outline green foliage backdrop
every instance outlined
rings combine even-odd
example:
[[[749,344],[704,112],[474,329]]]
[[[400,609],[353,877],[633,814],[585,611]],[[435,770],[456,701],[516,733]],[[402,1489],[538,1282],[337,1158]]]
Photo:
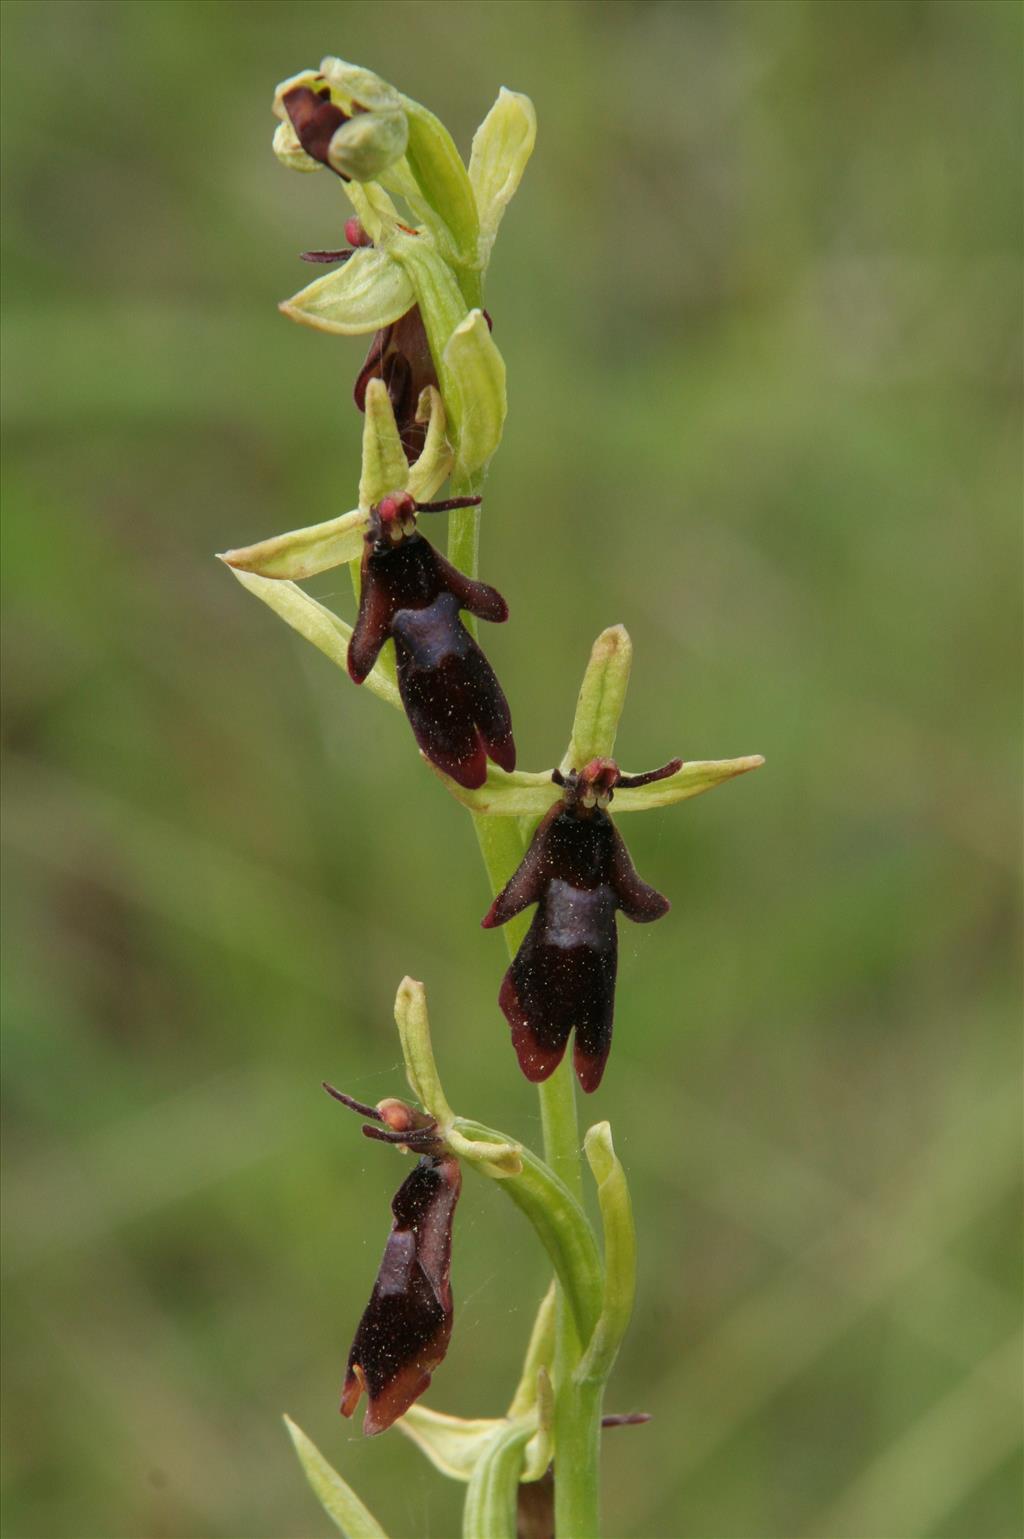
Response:
[[[272,86],[330,50],[372,66],[442,113],[463,146],[503,82],[536,100],[539,148],[503,232],[487,297],[510,374],[510,426],[488,488],[482,574],[506,591],[514,619],[489,645],[515,711],[523,765],[558,757],[591,639],[610,622],[629,625],[637,663],[620,745],[626,765],[763,751],[768,767],[723,791],[628,828],[638,867],[675,905],[661,926],[625,930],[616,1047],[591,1118],[609,1116],[639,1204],[641,1298],[609,1408],[654,1412],[653,1424],[607,1437],[606,1513],[614,1539],[1008,1539],[1019,1533],[1017,886],[1021,13],[1013,3],[179,3],[6,2],[4,59],[6,367],[6,1533],[13,1539],[274,1539],[325,1532],[278,1418],[295,1415],[400,1539],[457,1533],[457,1497],[396,1433],[365,1443],[335,1410],[347,1343],[373,1277],[399,1167],[319,1093],[325,1076],[366,1100],[401,1090],[390,1004],[402,973],[426,979],[449,1096],[461,1111],[536,1138],[535,1096],[518,1074],[495,1001],[503,946],[476,926],[487,900],[469,822],[415,757],[405,722],[356,690],[240,590],[210,554],[353,505],[360,423],[348,397],[363,346],[295,329],[274,308],[309,276],[297,252],[340,243],[343,204],[331,179],[288,176],[270,155]],[[489,1413],[509,1394],[544,1272],[516,1215],[471,1177],[455,1235],[456,1334],[430,1403],[465,1414]],[[317,591],[351,602],[336,572]]]

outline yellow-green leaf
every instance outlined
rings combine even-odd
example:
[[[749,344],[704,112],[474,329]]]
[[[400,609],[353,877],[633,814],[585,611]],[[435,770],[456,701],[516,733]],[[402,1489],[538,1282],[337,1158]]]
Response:
[[[313,1443],[286,1414],[284,1421],[308,1481],[324,1509],[347,1539],[387,1539],[386,1532],[348,1484],[331,1466]]]
[[[766,760],[760,754],[738,758],[718,761],[686,761],[675,774],[664,780],[647,786],[630,789],[620,789],[615,792],[612,808],[614,813],[649,810],[670,805],[708,791],[730,779],[762,766]]]

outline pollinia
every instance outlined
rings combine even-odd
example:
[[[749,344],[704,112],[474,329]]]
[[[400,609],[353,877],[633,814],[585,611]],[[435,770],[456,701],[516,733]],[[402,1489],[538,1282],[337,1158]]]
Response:
[[[343,1379],[340,1411],[352,1417],[365,1394],[365,1434],[399,1428],[443,1475],[466,1484],[464,1534],[470,1539],[514,1539],[518,1512],[531,1533],[590,1539],[599,1533],[599,1456],[602,1427],[645,1418],[603,1416],[604,1391],[631,1314],[636,1240],[626,1178],[605,1120],[578,1138],[575,1078],[588,1096],[599,1089],[612,1046],[618,912],[640,924],[665,916],[670,902],[639,878],[614,817],[680,803],[762,763],[759,756],[720,761],[671,761],[656,771],[624,774],[612,756],[631,664],[631,641],[621,625],[605,630],[593,645],[565,752],[556,765],[531,772],[517,767],[510,706],[476,633],[474,621],[505,622],[509,612],[500,592],[477,578],[484,472],[500,443],[506,409],[505,368],[483,300],[484,279],[500,224],[535,146],[535,113],[527,97],[503,89],[474,137],[468,168],[437,117],[368,70],[329,57],[277,87],[273,150],[290,170],[332,173],[349,205],[344,247],[303,255],[326,270],[280,307],[292,320],[332,336],[372,338],[354,385],[355,406],[363,413],[362,460],[354,509],[222,556],[245,587],[372,694],[406,714],[422,759],[472,816],[493,898],[482,925],[503,927],[510,961],[496,1000],[512,1032],[508,1067],[539,1085],[544,1156],[510,1136],[452,1112],[435,1065],[424,985],[405,977],[394,1007],[412,1102],[391,1098],[369,1107],[328,1086],[331,1095],[363,1118],[363,1133],[416,1159],[392,1201],[392,1219],[376,1283],[354,1335]],[[451,1264],[453,1222],[465,1168],[491,1181],[520,1209],[549,1256],[555,1277],[539,1304],[518,1387],[504,1414],[464,1421],[422,1402],[444,1359],[454,1322]],[[287,1422],[300,1459],[325,1509],[351,1539],[384,1535],[379,1523],[294,1423]],[[308,595],[301,580],[348,564],[356,597],[353,625]],[[601,1234],[585,1214],[582,1152],[596,1186]],[[448,548],[439,548],[445,512]]]

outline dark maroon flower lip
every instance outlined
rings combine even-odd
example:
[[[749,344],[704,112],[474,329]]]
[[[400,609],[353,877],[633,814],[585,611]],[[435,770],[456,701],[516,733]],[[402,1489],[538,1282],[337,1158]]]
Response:
[[[295,86],[283,96],[282,103],[304,151],[313,159],[332,170],[344,180],[350,180],[331,166],[328,154],[330,142],[337,129],[350,120],[349,116],[331,101],[330,87],[325,85],[317,91],[307,86]]]
[[[476,789],[486,780],[488,758],[510,772],[515,767],[516,753],[508,703],[487,658],[460,620],[462,610],[498,624],[508,619],[508,606],[496,590],[461,573],[417,531],[417,513],[476,503],[471,497],[418,506],[408,493],[396,491],[373,508],[364,546],[359,612],[348,649],[348,670],[355,683],[362,684],[388,638],[394,640],[398,686],[404,707],[421,752],[435,766],[465,788]]]
[[[613,760],[596,758],[579,770],[552,774],[564,797],[544,817],[522,862],[481,921],[485,929],[502,924],[533,904],[538,905],[528,932],[503,979],[499,999],[523,1074],[534,1083],[545,1080],[558,1066],[574,1031],[574,1067],[583,1091],[591,1094],[600,1084],[611,1047],[617,965],[617,911],[637,923],[653,922],[669,911],[669,901],[639,878],[620,834],[606,811],[617,786],[637,786],[667,777],[681,767],[679,759],[640,776],[623,776]]]
[[[423,390],[430,386],[440,390],[437,373],[418,306],[414,306],[400,318],[375,333],[365,360],[356,380],[353,393],[358,410],[364,411],[367,387],[372,378],[381,378],[387,389],[407,458],[411,464],[422,451],[426,433],[426,424],[417,421],[418,404]]]
[[[371,1122],[362,1130],[368,1135],[421,1153],[420,1159],[391,1202],[392,1224],[371,1296],[360,1320],[347,1361],[340,1410],[347,1418],[353,1414],[364,1391],[369,1399],[362,1431],[373,1436],[389,1428],[429,1386],[433,1373],[445,1356],[452,1331],[451,1248],[453,1215],[461,1189],[461,1171],[457,1160],[446,1151],[432,1119],[399,1101],[383,1101],[376,1107],[367,1106],[324,1084],[330,1095]]]

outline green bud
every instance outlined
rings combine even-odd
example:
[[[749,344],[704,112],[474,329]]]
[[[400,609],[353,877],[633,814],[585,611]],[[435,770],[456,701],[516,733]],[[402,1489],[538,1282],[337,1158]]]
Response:
[[[480,228],[480,255],[482,265],[486,267],[498,228],[507,206],[516,191],[534,147],[536,136],[536,114],[532,103],[527,96],[502,88],[494,105],[474,135],[469,169],[469,177],[477,206]]]
[[[332,101],[349,114],[354,110],[361,112],[400,110],[405,100],[397,90],[374,72],[361,66],[351,64],[334,56],[325,56],[320,63],[319,78],[330,87]],[[278,91],[297,85],[309,83],[305,76],[297,76]]]
[[[281,303],[279,309],[298,323],[333,334],[359,335],[378,331],[404,314],[416,303],[413,287],[405,271],[381,249],[362,246],[344,264],[312,282],[290,299]]]
[[[359,114],[340,126],[333,135],[328,146],[328,158],[333,169],[343,176],[361,183],[374,180],[404,155],[408,136],[408,126],[405,114],[400,111],[372,112]]]
[[[286,1415],[284,1421],[308,1481],[324,1509],[347,1539],[388,1539],[385,1531],[347,1483],[329,1464],[317,1448],[298,1426]]]

